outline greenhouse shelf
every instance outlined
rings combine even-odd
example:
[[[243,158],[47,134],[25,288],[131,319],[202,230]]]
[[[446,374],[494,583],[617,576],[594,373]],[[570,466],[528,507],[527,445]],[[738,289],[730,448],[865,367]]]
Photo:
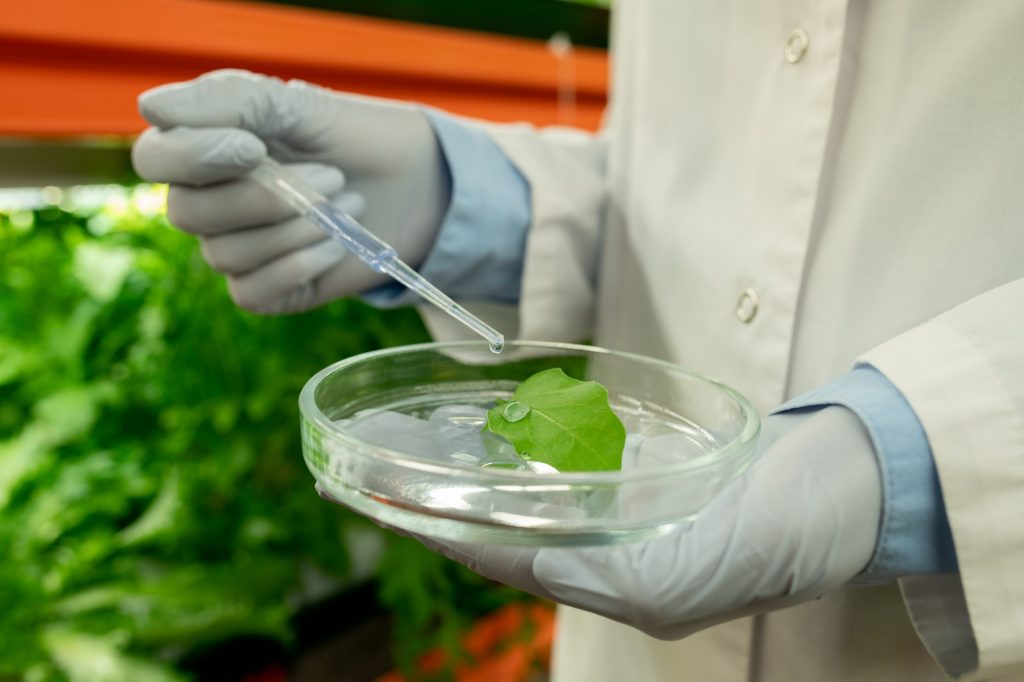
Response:
[[[461,114],[497,121],[526,120],[537,124],[567,124],[596,129],[605,103],[608,76],[605,51],[581,46],[560,57],[545,42],[281,5],[207,0],[40,0],[32,3],[9,3],[0,26],[0,80],[5,86],[5,106],[0,109],[0,137],[132,136],[145,126],[134,105],[138,93],[157,84],[186,79],[212,69],[230,67],[250,69],[286,78],[300,78],[335,88],[426,103]],[[566,79],[571,79],[575,104],[571,109],[559,104],[559,93],[565,94]]]

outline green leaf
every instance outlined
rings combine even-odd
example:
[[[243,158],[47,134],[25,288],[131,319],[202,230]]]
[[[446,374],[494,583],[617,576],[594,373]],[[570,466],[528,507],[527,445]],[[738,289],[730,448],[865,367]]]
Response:
[[[110,301],[117,295],[134,264],[135,256],[133,249],[122,247],[112,247],[86,242],[79,245],[75,251],[73,268],[75,275],[91,296],[98,301],[105,303]]]
[[[179,475],[177,471],[172,470],[164,480],[162,488],[154,500],[142,515],[118,534],[120,540],[125,546],[148,541],[158,537],[164,532],[172,528],[179,515],[185,513],[185,506],[182,499],[182,487]]]
[[[163,665],[124,654],[110,638],[103,638],[61,629],[51,629],[44,633],[43,638],[46,647],[55,661],[71,682],[181,682],[184,678]]]
[[[349,528],[375,525],[316,496],[299,450],[297,395],[308,378],[327,364],[371,349],[430,340],[414,309],[379,311],[355,299],[340,300],[315,311],[284,317],[255,316],[237,309],[221,276],[207,266],[194,237],[168,227],[164,218],[135,209],[121,197],[116,208],[65,210],[58,206],[0,215],[0,558],[0,680],[161,680],[182,654],[241,635],[294,639],[294,610],[318,595],[306,584],[310,565],[336,590],[365,575],[366,552],[351,540]],[[430,648],[439,642],[435,636],[520,595],[484,581],[445,558],[402,562],[404,570],[376,575],[390,584],[398,646]],[[430,551],[409,540],[408,553]],[[561,365],[573,375],[570,358]]]
[[[32,366],[34,359],[29,352],[0,337],[0,386],[11,382],[28,371]]]
[[[511,441],[522,458],[547,463],[561,472],[619,470],[625,439],[625,428],[610,407],[607,390],[598,382],[577,380],[568,376],[558,367],[534,374],[517,387],[510,401],[501,401],[487,413],[487,429]]]

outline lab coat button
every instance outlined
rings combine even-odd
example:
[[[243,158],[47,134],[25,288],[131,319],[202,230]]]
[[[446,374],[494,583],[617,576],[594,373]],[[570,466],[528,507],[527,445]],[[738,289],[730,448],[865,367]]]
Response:
[[[737,318],[744,324],[749,324],[754,318],[757,312],[759,303],[759,298],[754,290],[748,288],[742,292],[737,304],[736,311]]]
[[[802,28],[796,28],[789,36],[785,45],[784,54],[787,61],[794,64],[801,60],[809,47],[809,34]]]

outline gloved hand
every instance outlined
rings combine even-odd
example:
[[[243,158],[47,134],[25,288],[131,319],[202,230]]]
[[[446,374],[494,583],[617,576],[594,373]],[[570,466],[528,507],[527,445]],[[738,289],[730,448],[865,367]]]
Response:
[[[828,407],[811,415],[785,414],[766,418],[759,461],[715,499],[692,524],[647,542],[595,548],[543,549],[444,542],[418,537],[421,542],[485,576],[537,595],[615,619],[661,639],[677,639],[724,620],[780,608],[814,598],[849,581],[868,566],[876,545],[883,500],[880,474],[871,440],[859,419],[844,407]]]
[[[200,236],[205,260],[227,276],[232,297],[240,306],[258,312],[291,312],[311,308],[343,296],[360,293],[387,280],[354,257],[343,258],[346,250],[246,176],[268,153],[285,164],[396,249],[400,257],[415,268],[421,264],[434,241],[450,197],[449,181],[444,159],[426,116],[414,106],[359,96],[343,94],[298,81],[285,81],[234,70],[212,72],[192,81],[162,86],[143,93],[138,101],[141,113],[154,126],[142,134],[132,150],[136,171],[146,180],[170,183],[167,214],[175,226]]]

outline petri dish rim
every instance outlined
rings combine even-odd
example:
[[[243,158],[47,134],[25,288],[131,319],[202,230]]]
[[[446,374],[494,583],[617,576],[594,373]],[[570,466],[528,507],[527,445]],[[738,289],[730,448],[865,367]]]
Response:
[[[347,367],[367,361],[395,355],[432,351],[439,352],[449,349],[481,349],[491,355],[486,341],[431,342],[380,349],[345,358],[322,369],[307,380],[299,396],[300,411],[303,417],[313,422],[324,435],[353,447],[355,453],[362,458],[388,461],[401,466],[425,472],[452,474],[488,481],[503,481],[533,488],[530,483],[542,486],[563,485],[604,487],[626,482],[634,482],[697,471],[714,466],[745,452],[760,432],[760,416],[750,402],[739,392],[716,380],[685,369],[673,363],[637,354],[588,345],[554,342],[517,340],[505,342],[504,352],[517,347],[579,353],[586,355],[610,355],[670,371],[713,386],[736,402],[743,417],[743,427],[739,434],[722,447],[685,462],[625,471],[540,473],[525,471],[450,466],[371,444],[347,433],[326,416],[316,404],[315,392],[320,383],[328,376]]]

